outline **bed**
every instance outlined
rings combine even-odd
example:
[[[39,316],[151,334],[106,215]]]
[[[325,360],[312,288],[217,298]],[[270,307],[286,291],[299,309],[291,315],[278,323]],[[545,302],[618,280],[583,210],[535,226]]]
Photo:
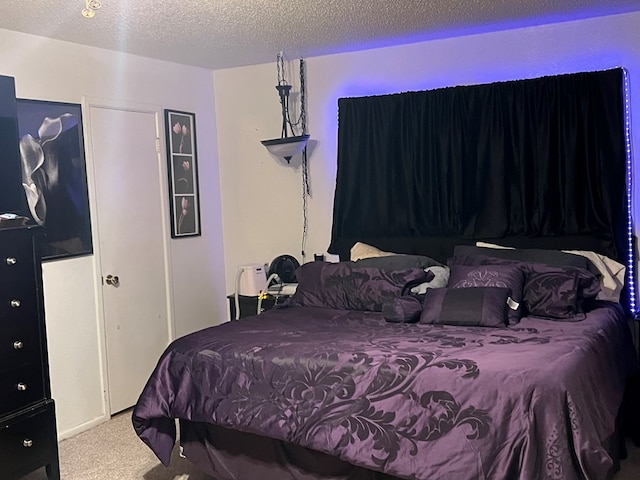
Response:
[[[426,323],[425,308],[418,323],[407,323],[380,311],[312,306],[316,302],[335,304],[361,295],[374,306],[382,288],[368,289],[371,282],[381,281],[372,274],[363,282],[348,277],[376,270],[353,265],[307,265],[300,286],[312,296],[264,314],[206,329],[173,342],[161,359],[133,413],[136,431],[166,465],[177,437],[173,418],[180,418],[182,446],[187,457],[218,480],[245,478],[450,478],[454,479],[507,478],[606,479],[617,467],[619,440],[616,423],[627,377],[634,365],[633,350],[623,308],[615,302],[595,300],[588,312],[561,319],[527,316],[510,326],[503,315],[501,327]],[[497,265],[451,265],[451,273],[503,269],[506,261],[496,258]],[[449,307],[457,318],[475,304],[458,296]],[[472,264],[489,257],[468,254],[458,260]],[[564,271],[581,267],[547,267],[545,282],[550,280],[547,270]],[[324,454],[309,467],[311,452]],[[481,314],[489,326],[492,313]],[[255,443],[255,449],[237,448]]]
[[[372,146],[359,164],[361,145],[347,145],[344,132],[350,118],[358,128],[373,128],[341,106],[337,181],[331,251],[344,260],[338,263],[310,262],[299,267],[297,292],[286,304],[262,314],[208,328],[176,340],[164,352],[133,410],[133,425],[138,435],[166,465],[178,439],[184,455],[216,480],[342,480],[609,479],[617,471],[623,445],[619,428],[626,382],[638,366],[628,323],[634,312],[631,273],[625,269],[632,253],[627,200],[627,173],[622,119],[615,133],[590,122],[578,122],[588,133],[566,135],[571,140],[584,134],[597,149],[559,158],[531,159],[537,166],[560,163],[564,175],[580,170],[578,187],[554,180],[531,182],[528,173],[502,191],[495,184],[478,193],[481,202],[465,197],[463,210],[444,200],[452,187],[448,173],[441,189],[408,189],[401,207],[372,209],[384,194],[384,188],[362,190],[362,174],[377,186],[388,179],[415,182],[415,178],[395,172],[407,163],[381,159],[373,173]],[[506,168],[495,161],[495,149],[481,149],[493,155],[489,168],[481,157],[468,175],[457,177],[456,193],[474,190],[464,183]],[[421,192],[429,190],[428,205],[403,207],[406,202],[425,201]],[[617,71],[603,76],[620,84],[622,73]],[[396,188],[383,206],[403,198]],[[363,191],[367,201],[354,201],[353,190]],[[618,97],[622,88],[603,88]],[[569,115],[585,117],[571,105]],[[597,116],[611,120],[599,110],[589,107]],[[523,159],[507,158],[511,168]],[[611,98],[603,94],[603,103],[610,109]],[[623,111],[619,97],[614,116]],[[588,99],[599,97],[589,86]],[[359,137],[381,138],[367,131]],[[603,84],[602,75],[596,74],[595,84]],[[582,74],[578,83],[594,79]]]

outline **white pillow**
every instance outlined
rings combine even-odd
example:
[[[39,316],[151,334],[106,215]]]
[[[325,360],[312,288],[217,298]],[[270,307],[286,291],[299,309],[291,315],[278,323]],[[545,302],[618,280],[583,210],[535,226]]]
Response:
[[[625,279],[625,266],[610,258],[592,251],[572,250],[562,250],[562,252],[578,255],[588,258],[598,270],[601,274],[600,284],[601,291],[596,298],[599,300],[603,300],[615,302],[619,302],[621,291],[624,285]],[[513,249],[513,248],[485,242],[476,242],[477,247],[500,249]]]
[[[479,241],[474,244],[478,247],[488,248],[499,249],[515,249],[515,247],[511,247],[505,246],[489,243]]]
[[[355,261],[360,259],[378,257],[392,256],[397,254],[390,252],[386,252],[379,249],[373,246],[360,242],[356,242],[352,247],[350,251],[350,260]]]

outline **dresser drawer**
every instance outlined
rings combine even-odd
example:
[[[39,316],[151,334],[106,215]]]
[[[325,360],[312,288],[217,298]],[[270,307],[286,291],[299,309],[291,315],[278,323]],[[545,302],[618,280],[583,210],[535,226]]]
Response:
[[[32,280],[32,284],[26,286],[17,282],[6,288],[0,288],[0,331],[7,322],[22,321],[30,322],[35,325],[38,317],[38,306],[37,293],[35,288],[35,284]]]
[[[28,364],[37,364],[41,362],[41,352],[39,334],[38,329],[31,326],[29,329],[27,325],[17,324],[8,328],[0,329],[0,373]]]
[[[44,383],[42,366],[40,363],[18,367],[11,370],[0,373],[0,415],[14,411],[44,399]]]
[[[3,235],[0,239],[0,290],[12,287],[16,282],[29,283],[35,288],[34,275],[35,268],[34,259],[33,245],[29,235],[20,235],[16,240],[16,233],[9,238]]]
[[[10,480],[20,478],[27,473],[46,465],[51,465],[58,475],[58,454],[54,407],[53,401],[23,414],[0,422],[0,478]]]

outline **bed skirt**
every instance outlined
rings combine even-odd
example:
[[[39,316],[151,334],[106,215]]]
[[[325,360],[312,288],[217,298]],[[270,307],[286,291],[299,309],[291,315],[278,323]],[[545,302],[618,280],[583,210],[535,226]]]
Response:
[[[257,479],[262,480],[401,480],[396,477],[355,466],[330,455],[315,451],[290,443],[248,433],[231,430],[210,424],[180,420],[180,442],[184,456],[203,472],[217,480]]]
[[[402,480],[397,477],[356,466],[327,454],[311,450],[294,444],[249,433],[231,430],[211,424],[180,420],[180,443],[183,455],[201,471],[217,480],[232,480],[253,478],[263,480]],[[614,465],[605,480],[611,480],[620,469],[620,459],[627,458],[624,437],[619,430],[607,441],[607,448],[614,460]]]

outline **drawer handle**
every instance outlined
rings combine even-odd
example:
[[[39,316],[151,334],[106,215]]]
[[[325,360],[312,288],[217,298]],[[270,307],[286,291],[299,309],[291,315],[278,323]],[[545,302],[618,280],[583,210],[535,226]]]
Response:
[[[17,384],[17,390],[20,391],[26,391],[27,389],[27,385],[24,383],[21,382]]]
[[[24,347],[23,342],[19,341],[15,341],[13,344],[13,348],[16,350],[19,350],[23,348]]]
[[[6,260],[6,264],[10,266],[14,265],[17,263],[17,259],[14,257],[7,257]]]
[[[22,443],[24,447],[29,448],[33,446],[33,441],[30,439],[24,439]]]
[[[10,303],[11,307],[15,308],[19,308],[21,305],[21,304],[20,300],[16,299],[12,299]]]

